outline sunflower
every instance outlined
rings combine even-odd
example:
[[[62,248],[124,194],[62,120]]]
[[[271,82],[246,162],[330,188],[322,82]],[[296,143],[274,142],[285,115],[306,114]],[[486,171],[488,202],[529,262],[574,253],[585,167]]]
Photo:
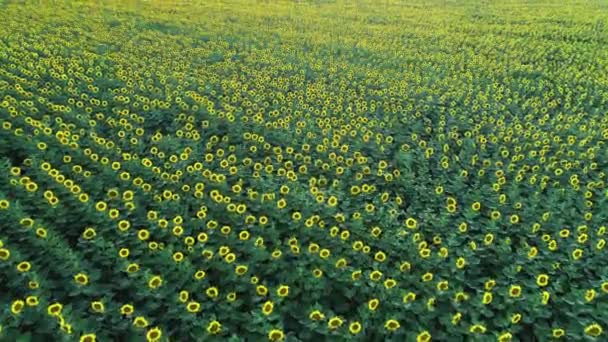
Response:
[[[522,291],[521,286],[517,285],[511,285],[510,289],[509,290],[509,296],[512,297],[516,298],[520,296]]]
[[[547,286],[549,281],[549,276],[545,274],[541,274],[537,276],[537,280],[536,281],[538,286],[543,287]]]
[[[197,313],[200,311],[201,305],[199,302],[194,301],[190,301],[186,306],[187,311],[191,313]]]
[[[219,292],[217,288],[215,287],[208,287],[205,292],[208,297],[211,298],[216,298],[219,294]]]
[[[128,248],[121,248],[118,252],[118,256],[124,259],[125,258],[127,258],[129,256],[130,252]]]
[[[565,335],[565,330],[560,328],[556,328],[552,330],[552,336],[555,338],[560,338]]]
[[[417,335],[416,340],[418,342],[430,342],[432,337],[431,338],[431,334],[427,331],[426,330],[421,332]]]
[[[371,272],[369,278],[373,281],[379,281],[382,277],[383,276],[382,272],[378,271],[379,270],[375,270]]]
[[[456,261],[456,267],[459,269],[461,269],[465,267],[466,266],[466,262],[465,258],[461,257],[459,257]]]
[[[125,232],[130,228],[131,224],[128,220],[123,220],[119,221],[117,226],[120,231]]]
[[[285,285],[280,285],[276,292],[279,297],[284,297],[288,296],[289,292],[289,286]]]
[[[416,298],[416,294],[413,292],[409,292],[405,294],[404,293],[402,300],[403,303],[409,303],[415,300]]]
[[[327,249],[321,249],[319,253],[319,256],[324,259],[325,259],[329,258],[330,254],[331,254],[329,250]]]
[[[248,267],[245,265],[237,265],[235,268],[235,273],[240,276],[244,275],[248,270]]]
[[[184,259],[184,254],[181,252],[175,252],[172,256],[173,259],[175,263],[179,263],[183,261]]]
[[[386,259],[386,254],[384,252],[380,251],[379,251],[375,253],[374,258],[376,261],[380,262],[384,262]]]
[[[352,335],[356,335],[359,334],[362,329],[362,326],[360,322],[354,321],[349,324],[349,331]]]
[[[106,210],[108,206],[104,201],[100,201],[95,204],[96,211],[102,212]]]
[[[268,334],[268,339],[271,341],[281,341],[283,340],[285,336],[282,330],[276,329],[272,329]]]
[[[8,249],[4,248],[0,248],[0,260],[6,261],[11,257],[11,253]]]
[[[473,324],[469,329],[470,332],[476,334],[482,334],[486,332],[486,328],[484,325],[478,324]]]
[[[586,302],[591,302],[596,296],[596,291],[594,289],[590,289],[586,291],[585,292],[585,298]]]
[[[343,320],[339,317],[332,317],[328,322],[328,324],[327,325],[330,330],[334,330],[339,328],[343,324]]]
[[[75,282],[80,285],[82,286],[86,286],[89,282],[89,278],[86,274],[82,273],[79,273],[74,276],[74,278]]]
[[[134,309],[133,305],[129,304],[125,304],[121,306],[120,311],[122,315],[129,316],[133,314],[134,313]]]
[[[89,227],[87,228],[86,228],[82,235],[82,237],[86,240],[90,240],[96,237],[96,232],[94,228],[90,227]]]
[[[24,307],[25,305],[25,304],[23,300],[16,300],[12,302],[11,307],[11,313],[15,315],[19,315]]]
[[[93,311],[97,313],[102,313],[105,311],[105,307],[102,301],[93,301],[90,306]]]
[[[160,328],[158,327],[152,327],[146,334],[146,338],[147,342],[156,342],[160,340],[162,336],[162,332]]]
[[[441,281],[437,283],[437,286],[436,286],[439,291],[447,291],[449,288],[449,282],[447,281]]]
[[[458,312],[452,316],[451,321],[452,325],[457,325],[460,321],[462,317],[462,314],[459,312]]]
[[[158,287],[162,286],[163,282],[162,278],[159,276],[154,276],[150,278],[148,282],[148,287],[151,289],[157,289]]]
[[[137,316],[133,321],[133,325],[138,328],[146,328],[149,324],[145,317],[141,316]]]
[[[493,299],[493,296],[491,292],[485,292],[482,299],[482,303],[485,305],[487,305],[491,303]]]
[[[517,324],[521,321],[522,317],[523,316],[519,313],[516,313],[511,316],[511,323],[513,324]]]
[[[380,301],[376,298],[375,298],[368,301],[367,306],[370,311],[375,311],[378,307],[380,303]]]
[[[79,340],[81,342],[97,342],[96,335],[92,333],[88,333],[83,335],[82,335]]]
[[[498,338],[498,342],[510,342],[512,339],[512,334],[509,332],[505,332],[501,334],[500,334]]]
[[[603,332],[603,328],[598,324],[596,322],[585,327],[584,331],[586,335],[593,337],[599,337]]]
[[[30,307],[36,306],[39,304],[39,300],[37,296],[32,295],[27,297],[26,296],[25,304],[26,302],[27,306],[32,306]]]
[[[274,304],[272,301],[267,301],[263,303],[262,308],[262,312],[263,314],[268,316],[269,315],[273,312]]]
[[[142,229],[138,231],[137,235],[139,240],[144,241],[148,240],[150,236],[150,235],[149,231],[145,229]]]
[[[25,261],[24,262],[20,262],[17,266],[17,270],[20,272],[24,273],[29,271],[31,269],[31,265],[29,262]]]
[[[54,316],[56,317],[60,316],[63,308],[63,305],[59,303],[52,303],[54,304],[50,304],[47,308],[47,312],[50,316]]]
[[[214,335],[215,335],[221,332],[222,328],[222,326],[220,322],[216,320],[212,320],[214,321],[209,322],[206,329],[209,334]]]
[[[400,324],[397,320],[393,319],[390,319],[386,321],[384,325],[385,329],[389,330],[390,331],[395,331],[399,329],[400,328]]]
[[[309,314],[309,318],[312,320],[316,321],[320,321],[325,319],[325,315],[320,311],[318,310],[314,310]]]

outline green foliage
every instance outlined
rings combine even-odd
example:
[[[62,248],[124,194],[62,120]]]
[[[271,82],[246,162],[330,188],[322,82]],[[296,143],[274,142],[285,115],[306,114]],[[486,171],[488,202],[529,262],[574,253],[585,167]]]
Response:
[[[604,2],[577,3],[461,1],[314,1],[94,2],[33,3],[0,0],[3,22],[0,38],[0,340],[21,341],[351,341],[468,341],[605,340],[608,317],[608,272],[605,243],[608,196],[605,180],[608,168],[607,63]]]

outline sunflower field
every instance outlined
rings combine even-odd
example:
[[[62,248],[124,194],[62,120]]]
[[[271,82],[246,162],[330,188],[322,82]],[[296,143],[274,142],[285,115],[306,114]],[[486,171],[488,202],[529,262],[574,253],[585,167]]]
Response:
[[[29,1],[0,0],[0,316],[0,341],[551,341],[608,341],[608,184],[608,4],[604,1],[449,1],[351,0]]]

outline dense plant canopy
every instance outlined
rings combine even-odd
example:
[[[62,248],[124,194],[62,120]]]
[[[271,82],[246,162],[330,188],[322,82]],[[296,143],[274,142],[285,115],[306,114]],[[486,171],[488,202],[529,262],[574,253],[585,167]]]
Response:
[[[608,322],[607,189],[608,149],[608,9],[605,2],[483,1],[122,1],[64,1],[44,2],[0,1],[0,265],[0,340],[38,341],[222,341],[424,341],[607,340]]]

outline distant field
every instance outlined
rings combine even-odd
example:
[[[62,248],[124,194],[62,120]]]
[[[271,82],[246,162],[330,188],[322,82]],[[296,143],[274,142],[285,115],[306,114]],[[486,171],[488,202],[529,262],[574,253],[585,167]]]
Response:
[[[608,221],[608,4],[603,1],[555,2],[543,1],[108,1],[0,1],[0,341],[355,341],[606,341],[608,325],[608,250],[605,246]]]

